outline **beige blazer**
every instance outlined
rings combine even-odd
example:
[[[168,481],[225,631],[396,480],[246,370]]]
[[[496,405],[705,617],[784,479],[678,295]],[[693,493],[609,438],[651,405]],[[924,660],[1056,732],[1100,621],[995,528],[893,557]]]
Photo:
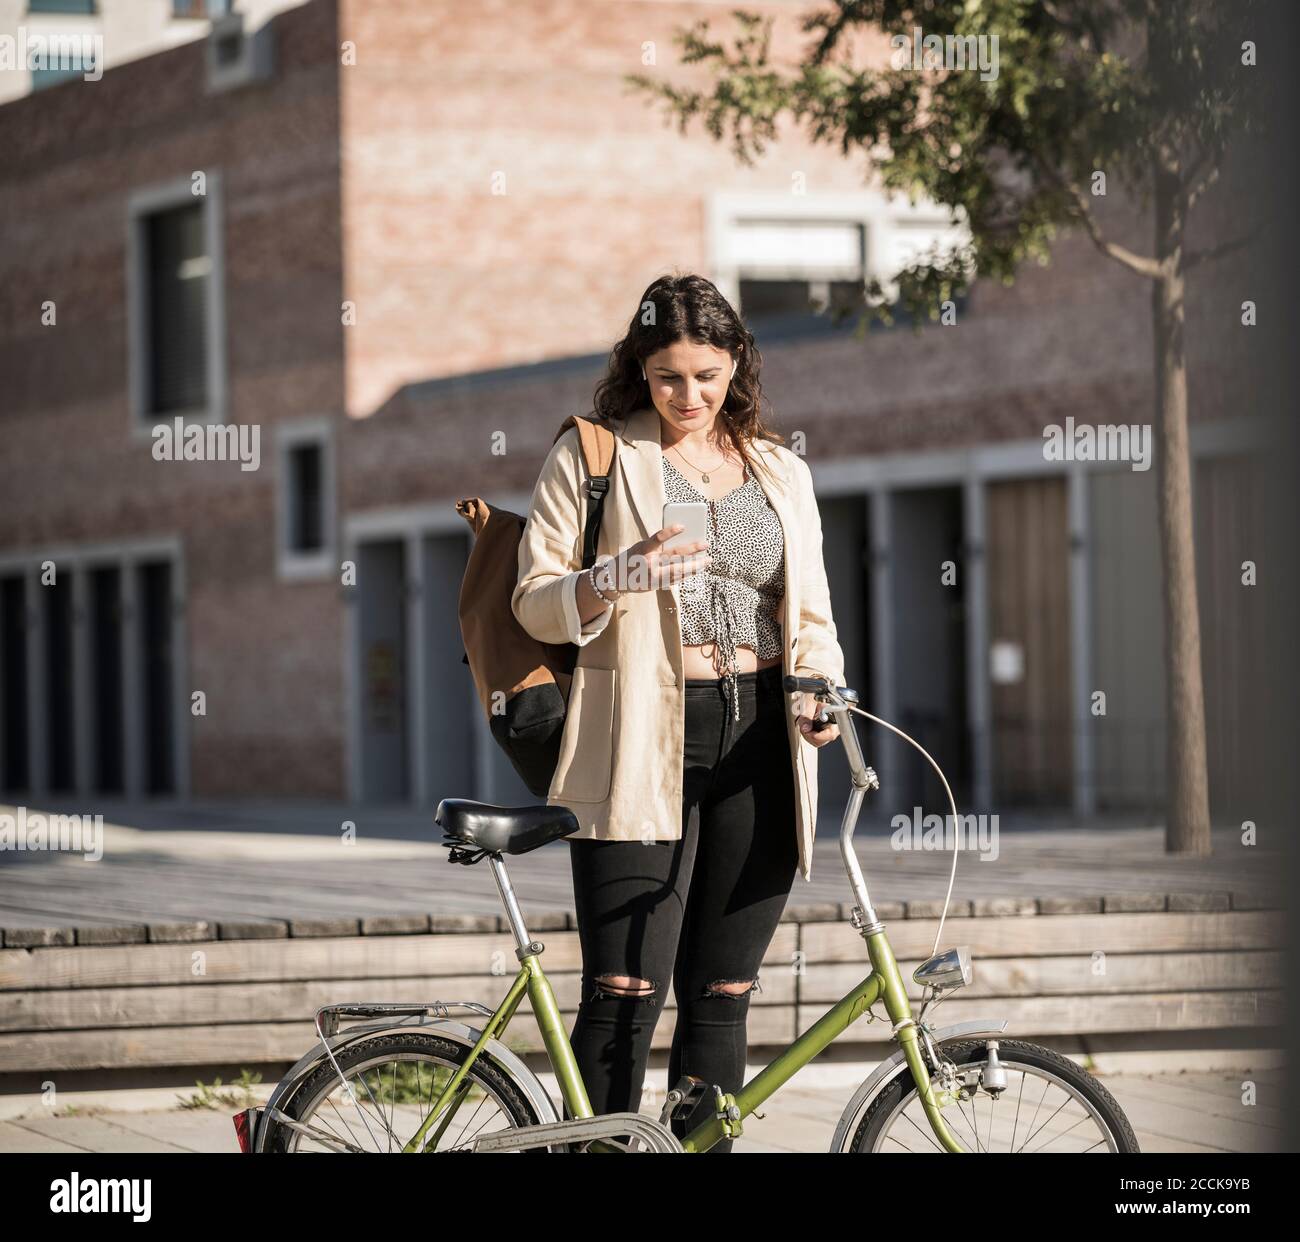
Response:
[[[665,841],[682,837],[684,691],[678,587],[628,593],[583,627],[575,607],[586,489],[577,429],[571,428],[553,445],[537,481],[519,548],[519,574],[511,605],[521,625],[538,641],[579,645],[559,757],[547,802],[571,807],[581,826],[569,839]],[[754,444],[758,478],[781,521],[784,533],[786,592],[783,603],[784,672],[826,676],[843,685],[843,656],[833,623],[822,551],[822,530],[808,465],[787,448],[763,440]],[[612,555],[660,530],[665,499],[659,415],[652,407],[637,411],[615,430],[618,442],[598,543],[598,556]],[[792,711],[787,713],[787,732],[797,793],[795,822],[801,875],[810,880],[817,805],[817,750],[799,734]]]

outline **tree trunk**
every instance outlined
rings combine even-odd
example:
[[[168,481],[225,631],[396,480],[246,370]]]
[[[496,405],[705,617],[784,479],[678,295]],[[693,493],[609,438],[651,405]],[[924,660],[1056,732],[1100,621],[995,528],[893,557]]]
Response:
[[[1158,168],[1155,180],[1156,252],[1165,272],[1153,282],[1153,303],[1157,416],[1155,444],[1159,493],[1158,504],[1162,554],[1166,689],[1166,851],[1202,855],[1211,854],[1207,761],[1198,601],[1193,526],[1193,504],[1184,331],[1184,275],[1182,264],[1184,204],[1177,174],[1168,168]]]

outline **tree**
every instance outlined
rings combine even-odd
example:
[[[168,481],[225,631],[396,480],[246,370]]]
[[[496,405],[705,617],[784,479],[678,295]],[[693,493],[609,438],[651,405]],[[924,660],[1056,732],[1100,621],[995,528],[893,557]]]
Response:
[[[1209,854],[1210,818],[1194,543],[1184,322],[1186,272],[1245,243],[1244,235],[1193,253],[1185,244],[1189,213],[1220,174],[1230,138],[1257,131],[1263,109],[1252,79],[1255,49],[1246,35],[1258,1],[1156,0],[834,0],[801,23],[818,41],[793,77],[769,64],[771,20],[736,11],[741,30],[731,50],[707,38],[707,21],[678,33],[683,62],[713,68],[711,92],[681,89],[647,74],[628,74],[629,83],[663,101],[682,129],[698,114],[715,140],[730,130],[736,159],[752,164],[786,111],[817,140],[859,149],[886,189],[946,205],[967,230],[964,242],[930,252],[884,282],[878,274],[865,284],[862,330],[870,317],[890,318],[892,297],[919,325],[981,277],[1011,283],[1024,261],[1048,262],[1052,240],[1063,228],[1082,228],[1101,253],[1151,283],[1155,350],[1155,423],[1166,659],[1167,850]],[[1110,179],[1151,213],[1155,229],[1150,253],[1140,254],[1107,237],[1091,206]],[[854,28],[893,36],[888,68],[862,68],[847,45]],[[979,71],[979,53],[996,47],[997,74]]]

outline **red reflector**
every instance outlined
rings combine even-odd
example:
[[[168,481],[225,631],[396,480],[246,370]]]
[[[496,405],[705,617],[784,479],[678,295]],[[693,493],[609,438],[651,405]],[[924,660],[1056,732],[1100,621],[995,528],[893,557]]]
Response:
[[[249,1108],[233,1116],[233,1122],[241,1152],[246,1154],[251,1152],[254,1139],[257,1120],[260,1110],[256,1108]]]

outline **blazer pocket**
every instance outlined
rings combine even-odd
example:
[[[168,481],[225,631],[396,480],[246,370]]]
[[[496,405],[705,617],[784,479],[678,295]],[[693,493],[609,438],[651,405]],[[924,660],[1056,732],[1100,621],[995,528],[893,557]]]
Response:
[[[554,779],[549,796],[564,801],[600,803],[608,798],[612,783],[612,760],[616,670],[579,666],[574,669],[567,705],[565,725]]]

